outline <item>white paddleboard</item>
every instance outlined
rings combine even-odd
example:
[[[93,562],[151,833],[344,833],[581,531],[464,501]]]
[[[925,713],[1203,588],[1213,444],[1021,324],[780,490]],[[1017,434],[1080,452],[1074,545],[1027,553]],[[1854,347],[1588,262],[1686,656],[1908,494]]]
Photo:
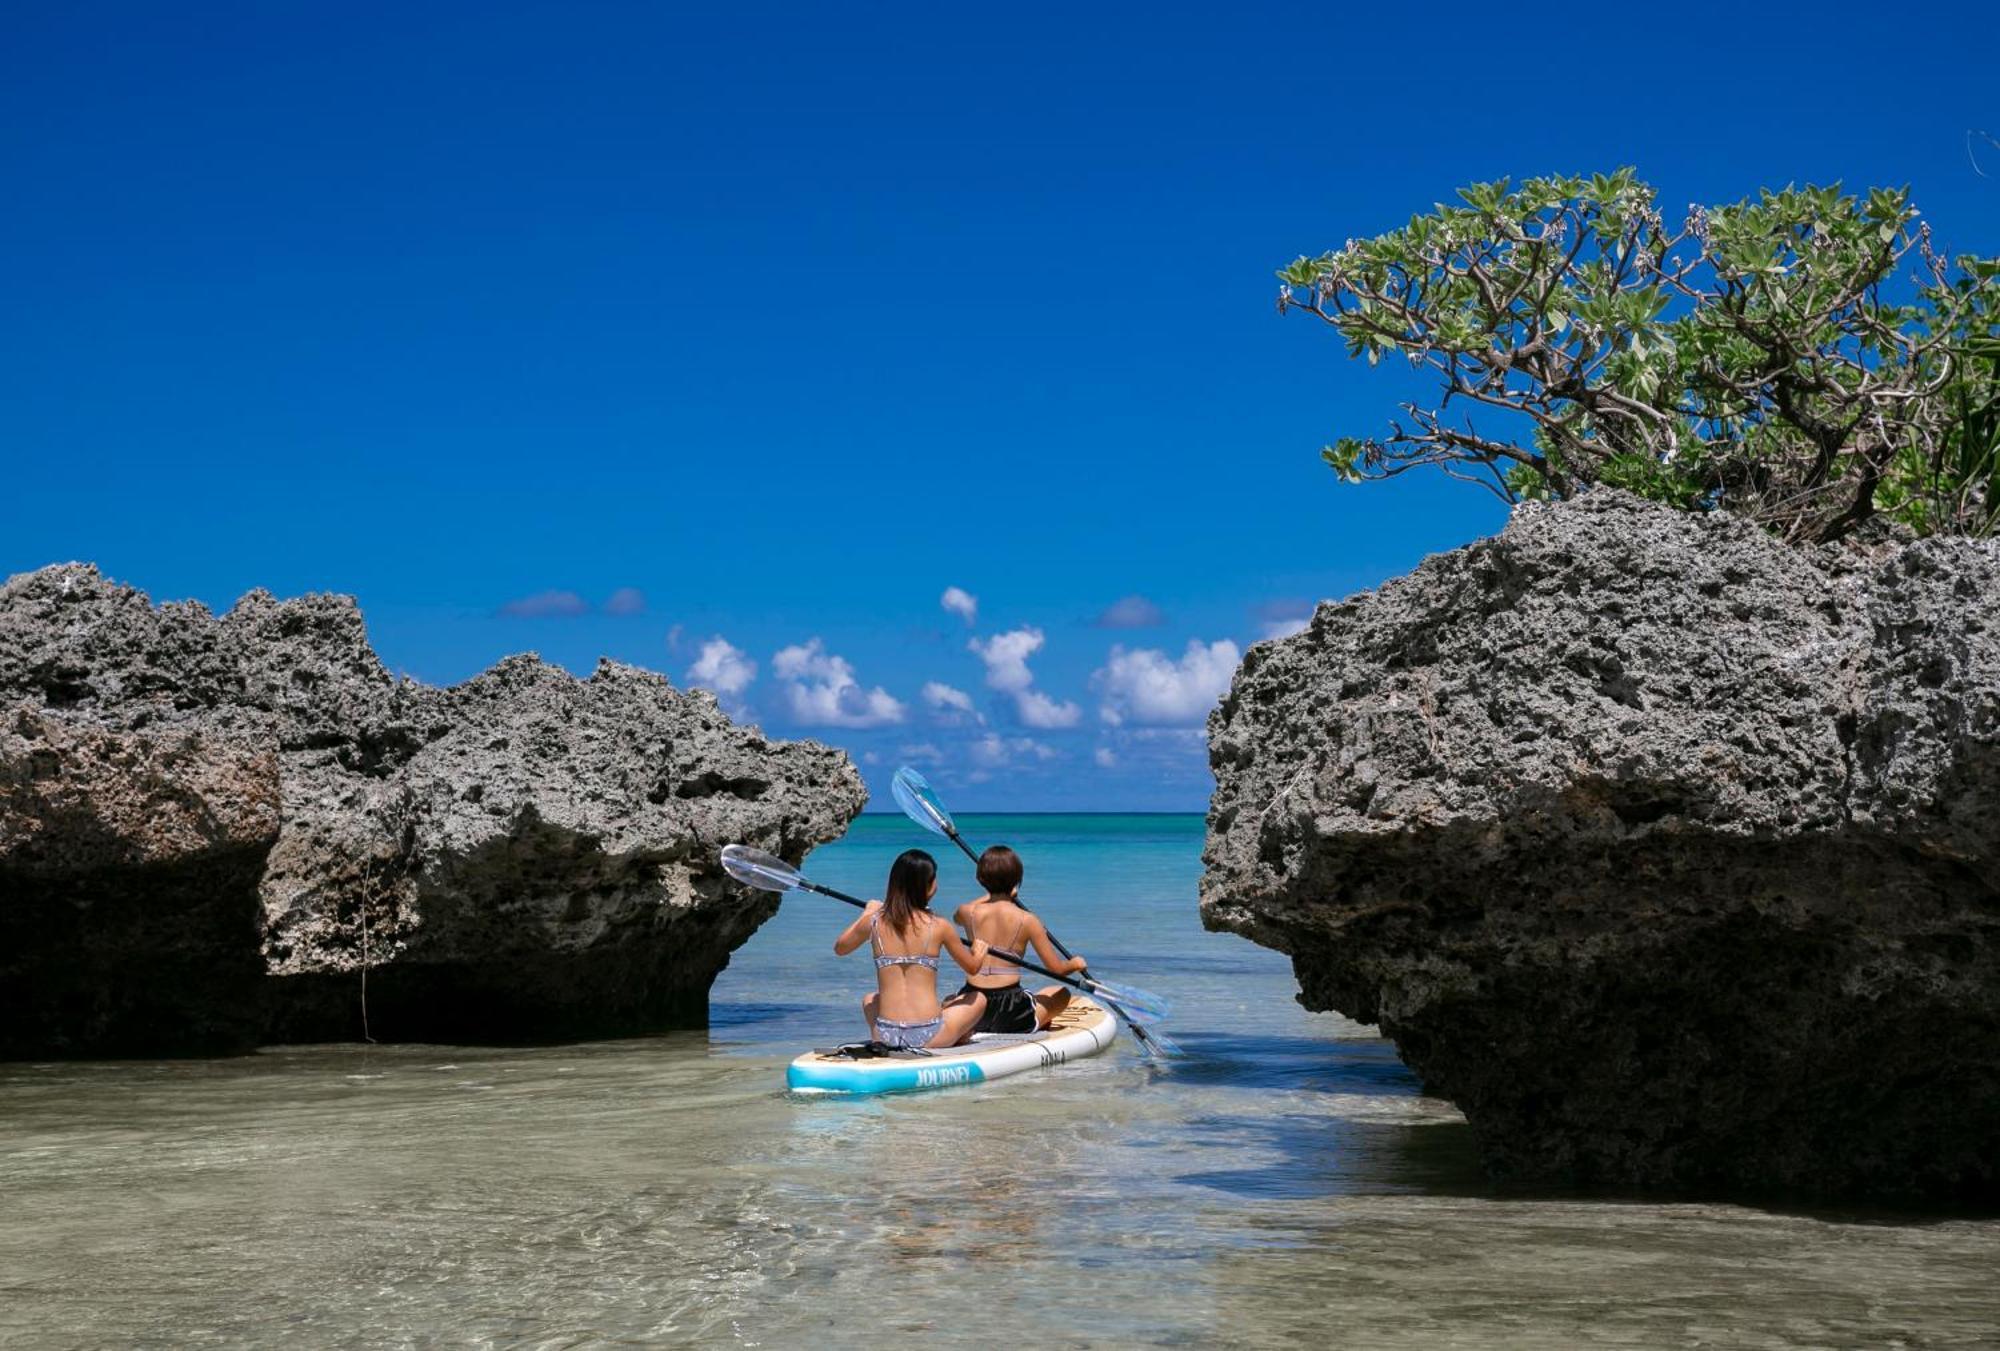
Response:
[[[1117,1035],[1117,1024],[1109,1011],[1087,999],[1076,996],[1049,1027],[1035,1034],[980,1034],[969,1044],[928,1051],[907,1051],[876,1058],[854,1059],[813,1051],[796,1058],[787,1069],[787,1087],[801,1093],[879,1094],[973,1084],[1094,1055],[1109,1046]]]

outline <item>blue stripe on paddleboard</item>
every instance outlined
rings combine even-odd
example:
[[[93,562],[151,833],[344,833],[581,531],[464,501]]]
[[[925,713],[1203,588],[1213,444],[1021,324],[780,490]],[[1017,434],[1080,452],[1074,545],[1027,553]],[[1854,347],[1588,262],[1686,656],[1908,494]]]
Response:
[[[986,1076],[978,1064],[968,1059],[933,1064],[915,1063],[885,1067],[878,1061],[849,1064],[794,1064],[788,1067],[787,1084],[790,1089],[856,1093],[878,1093],[944,1087],[982,1082]]]

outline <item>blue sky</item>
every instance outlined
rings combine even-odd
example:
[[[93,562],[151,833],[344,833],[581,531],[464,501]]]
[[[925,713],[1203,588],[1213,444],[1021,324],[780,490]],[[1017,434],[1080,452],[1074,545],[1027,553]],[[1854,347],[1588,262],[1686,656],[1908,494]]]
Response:
[[[852,749],[878,786],[902,759],[922,762],[957,808],[1201,809],[1209,792],[1198,718],[1240,649],[1317,598],[1344,595],[1499,526],[1503,511],[1477,489],[1434,479],[1343,489],[1316,459],[1332,435],[1379,430],[1409,386],[1272,307],[1278,265],[1394,225],[1470,180],[1637,165],[1671,210],[1793,180],[1907,183],[1944,242],[2000,252],[2000,150],[1974,170],[1966,130],[2000,130],[1988,16],[1962,6],[1758,8],[1286,8],[300,4],[11,6],[0,45],[0,573],[80,557],[162,599],[196,597],[220,609],[247,588],[354,593],[390,666],[448,683],[524,648],[583,672],[602,654],[713,683],[775,735],[815,735]]]

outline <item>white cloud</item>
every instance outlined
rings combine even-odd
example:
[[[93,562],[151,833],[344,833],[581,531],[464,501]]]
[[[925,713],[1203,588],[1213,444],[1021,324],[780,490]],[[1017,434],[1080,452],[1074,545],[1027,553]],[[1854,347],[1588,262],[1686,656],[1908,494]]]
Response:
[[[1058,758],[1059,752],[1046,744],[1027,737],[1004,737],[996,733],[989,733],[972,742],[968,748],[972,761],[982,768],[993,769],[1028,760],[1046,761]]]
[[[815,637],[806,644],[782,648],[772,659],[772,674],[787,682],[786,695],[791,715],[803,725],[866,728],[903,722],[905,706],[879,686],[866,690],[857,682],[851,665],[842,657],[824,652],[821,640]]]
[[[1032,686],[1033,676],[1025,661],[1044,645],[1045,639],[1041,629],[1022,628],[997,635],[984,641],[977,638],[969,640],[967,648],[981,658],[987,669],[987,682],[990,687],[1005,692],[1014,693]]]
[[[1260,626],[1260,640],[1269,640],[1280,639],[1292,636],[1302,631],[1310,625],[1312,618],[1311,614],[1268,620]]]
[[[921,696],[925,703],[941,721],[954,722],[967,718],[984,722],[975,710],[972,698],[968,693],[938,681],[927,681],[922,688]]]
[[[1114,768],[1118,762],[1116,754],[1108,746],[1099,746],[1094,750],[1093,759],[1098,766],[1105,768]]]
[[[941,607],[948,611],[959,615],[967,625],[975,623],[977,614],[977,598],[958,586],[949,586],[942,594],[940,601]]]
[[[988,687],[1013,696],[1022,722],[1031,727],[1049,729],[1075,726],[1081,718],[1081,710],[1074,702],[1058,701],[1033,688],[1034,677],[1026,661],[1045,644],[1045,637],[1040,629],[1024,627],[981,640],[977,638],[969,640],[968,649],[977,655],[986,666]]]
[[[748,655],[719,635],[703,642],[698,658],[687,670],[686,677],[690,685],[709,689],[721,695],[732,696],[740,694],[755,679],[757,664]]]
[[[1192,639],[1178,662],[1159,650],[1112,648],[1107,664],[1092,679],[1104,696],[1099,711],[1103,721],[1114,726],[1126,724],[1173,726],[1200,723],[1228,687],[1241,658],[1235,642],[1223,639],[1207,645]]]
[[[898,747],[898,758],[906,763],[920,763],[941,764],[945,758],[943,753],[934,743],[924,742],[903,745]]]
[[[1027,688],[1014,696],[1022,724],[1039,729],[1056,729],[1073,727],[1081,720],[1082,712],[1079,706],[1073,702],[1055,700],[1041,691]]]

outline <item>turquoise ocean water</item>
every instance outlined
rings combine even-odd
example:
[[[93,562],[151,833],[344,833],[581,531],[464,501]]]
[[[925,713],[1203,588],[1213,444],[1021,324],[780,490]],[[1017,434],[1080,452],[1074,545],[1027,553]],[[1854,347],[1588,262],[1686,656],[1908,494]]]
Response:
[[[856,1036],[868,962],[829,951],[852,910],[812,896],[791,896],[717,981],[710,1030],[581,1045],[508,1049],[419,1046],[284,1047],[230,1060],[0,1066],[0,1345],[30,1347],[257,1345],[428,1347],[1031,1345],[1048,1346],[1667,1347],[1990,1346],[2000,1342],[2000,1225],[1987,1220],[1805,1212],[1722,1204],[1495,1192],[1480,1177],[1468,1129],[1448,1104],[1424,1097],[1387,1045],[1345,1019],[1298,1008],[1287,961],[1235,937],[1203,932],[1195,907],[1202,825],[1194,816],[963,817],[968,839],[1020,848],[1029,868],[1024,894],[1102,974],[1169,995],[1185,1060],[1157,1069],[1121,1042],[1101,1057],[981,1086],[863,1101],[786,1094],[783,1067],[801,1048]],[[807,862],[817,881],[872,896],[901,848],[928,843],[943,866],[939,910],[974,893],[969,864],[898,816],[869,816]]]

